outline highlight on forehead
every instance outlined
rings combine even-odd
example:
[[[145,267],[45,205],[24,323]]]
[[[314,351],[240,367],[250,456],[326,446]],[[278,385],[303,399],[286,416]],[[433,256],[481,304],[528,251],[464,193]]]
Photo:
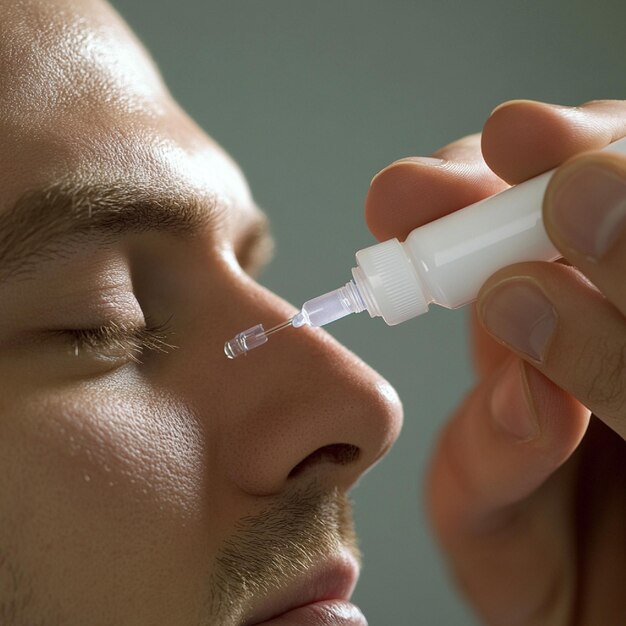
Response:
[[[115,239],[125,232],[145,232],[153,230],[180,235],[188,235],[214,226],[226,206],[216,194],[199,197],[165,186],[122,183],[78,183],[70,181],[58,181],[43,188],[24,193],[11,208],[0,212],[0,280],[16,277],[28,272],[34,263],[61,253],[63,245],[94,237]]]
[[[81,112],[88,122],[94,103],[98,107],[107,102],[124,109],[145,112],[158,110],[167,91],[156,66],[144,47],[115,10],[104,0],[0,0],[0,117],[23,119],[26,114],[31,121],[48,119],[53,110],[73,108]]]

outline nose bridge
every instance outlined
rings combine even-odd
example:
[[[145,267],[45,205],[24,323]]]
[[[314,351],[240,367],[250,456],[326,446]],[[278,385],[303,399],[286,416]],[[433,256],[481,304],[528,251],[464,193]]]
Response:
[[[396,439],[401,425],[401,410],[397,396],[390,385],[321,329],[290,328],[272,337],[267,344],[237,359],[229,360],[223,355],[219,368],[219,390],[212,390],[213,397],[199,398],[200,406],[213,407],[216,392],[222,394],[226,401],[213,425],[218,431],[219,448],[215,452],[221,470],[244,491],[256,495],[268,495],[280,492],[290,480],[306,471],[346,489],[369,467],[383,455]],[[293,308],[273,294],[256,285],[239,291],[231,303],[231,317],[235,333],[261,320],[267,328],[293,315]]]

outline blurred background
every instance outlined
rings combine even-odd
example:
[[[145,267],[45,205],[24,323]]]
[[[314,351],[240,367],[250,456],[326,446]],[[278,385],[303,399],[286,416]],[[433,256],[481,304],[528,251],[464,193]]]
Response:
[[[348,281],[355,251],[374,242],[363,221],[363,202],[372,175],[391,161],[408,155],[425,155],[457,137],[478,131],[497,103],[518,97],[573,105],[595,98],[626,98],[626,2],[619,0],[532,0],[437,0],[394,1],[346,0],[221,0],[112,0],[151,51],[174,95],[198,122],[235,157],[246,174],[258,204],[269,214],[277,244],[275,260],[260,278],[262,283],[296,305]],[[475,621],[449,581],[426,524],[421,495],[425,469],[437,434],[450,412],[473,384],[467,341],[467,311],[432,310],[428,315],[392,328],[364,314],[339,321],[326,329],[394,383],[405,405],[404,431],[392,452],[354,490],[356,520],[365,558],[362,576],[354,597],[372,626],[473,625]]]

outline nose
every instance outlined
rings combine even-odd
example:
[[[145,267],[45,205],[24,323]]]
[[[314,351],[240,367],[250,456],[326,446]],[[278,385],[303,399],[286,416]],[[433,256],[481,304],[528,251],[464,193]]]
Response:
[[[296,481],[314,478],[324,484],[346,490],[389,450],[399,433],[402,421],[401,404],[393,388],[376,373],[322,330],[309,328],[289,329],[273,337],[266,345],[237,360],[227,360],[220,348],[224,341],[243,329],[262,321],[267,327],[293,316],[293,307],[249,280],[244,289],[237,285],[231,286],[228,303],[229,313],[223,312],[229,322],[223,336],[217,338],[215,355],[219,360],[219,388],[213,391],[223,396],[223,402],[216,406],[215,397],[206,399],[206,406],[211,407],[212,430],[217,429],[215,459],[219,471],[246,493],[261,496],[278,494]]]

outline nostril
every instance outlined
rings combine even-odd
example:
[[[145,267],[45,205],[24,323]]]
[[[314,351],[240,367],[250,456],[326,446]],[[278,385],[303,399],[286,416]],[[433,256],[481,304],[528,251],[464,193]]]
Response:
[[[334,463],[340,465],[347,465],[356,461],[360,456],[361,452],[359,448],[351,444],[340,444],[330,444],[317,449],[292,468],[288,476],[290,478],[299,475],[305,469],[316,464],[326,462]]]

